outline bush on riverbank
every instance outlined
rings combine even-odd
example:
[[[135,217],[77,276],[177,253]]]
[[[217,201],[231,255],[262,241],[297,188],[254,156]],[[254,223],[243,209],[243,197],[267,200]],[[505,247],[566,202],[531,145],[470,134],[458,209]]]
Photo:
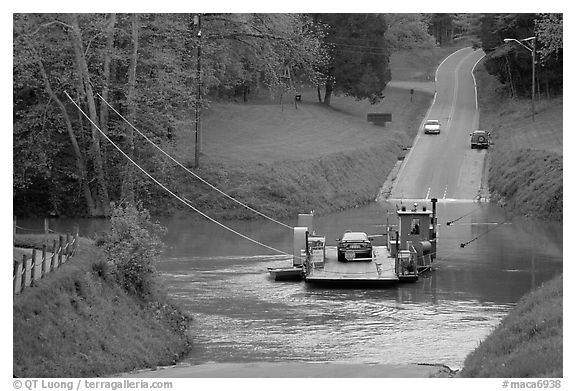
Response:
[[[463,369],[460,373],[460,377],[493,377],[510,378],[531,377],[540,378],[563,377],[563,279],[561,275],[554,279],[546,283],[539,289],[525,296],[511,312],[506,316],[495,330],[466,358]]]
[[[173,304],[157,281],[150,282],[158,277],[145,268],[140,270],[137,262],[131,262],[128,275],[134,277],[139,275],[143,278],[134,278],[126,285],[126,269],[120,272],[107,261],[105,253],[91,241],[84,239],[74,257],[55,272],[49,274],[33,287],[14,297],[13,310],[13,374],[20,377],[82,377],[101,376],[140,368],[174,364],[188,352],[190,342],[186,330],[190,319]],[[115,238],[123,238],[124,243],[133,241],[134,237],[142,234],[142,226],[126,225]],[[144,278],[150,284],[138,285]],[[123,214],[134,216],[129,210]],[[133,221],[122,218],[122,222]],[[133,260],[130,256],[123,259]]]

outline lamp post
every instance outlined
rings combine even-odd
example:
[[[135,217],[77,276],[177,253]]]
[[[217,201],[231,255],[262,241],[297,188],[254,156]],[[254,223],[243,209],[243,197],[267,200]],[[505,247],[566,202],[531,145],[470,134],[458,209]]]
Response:
[[[195,105],[195,160],[194,167],[197,168],[199,167],[200,140],[200,114],[201,92],[201,39],[202,35],[201,26],[201,21],[200,14],[196,14],[194,17],[194,25],[198,30],[197,37],[198,37],[197,60],[197,95]]]
[[[526,38],[519,41],[518,39],[505,38],[503,42],[515,42],[531,52],[532,56],[532,103],[531,101],[532,109],[532,119],[534,122],[535,110],[535,65],[536,59],[535,61],[536,43],[534,35],[533,37]],[[531,46],[526,45],[521,42],[528,42],[533,41]]]

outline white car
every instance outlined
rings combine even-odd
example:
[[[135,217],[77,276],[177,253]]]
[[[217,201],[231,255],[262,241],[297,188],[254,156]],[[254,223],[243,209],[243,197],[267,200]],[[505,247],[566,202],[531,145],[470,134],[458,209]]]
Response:
[[[439,134],[441,126],[439,120],[430,119],[425,122],[424,127],[424,133],[427,134]]]

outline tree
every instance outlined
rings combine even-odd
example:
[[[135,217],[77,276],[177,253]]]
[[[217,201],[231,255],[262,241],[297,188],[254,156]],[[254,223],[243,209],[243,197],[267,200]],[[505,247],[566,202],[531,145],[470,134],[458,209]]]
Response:
[[[338,92],[354,97],[359,100],[367,99],[372,103],[376,103],[383,99],[383,90],[391,78],[389,66],[390,49],[386,43],[385,34],[387,29],[386,20],[382,15],[372,14],[322,14],[317,16],[317,23],[325,26],[325,45],[330,54],[330,61],[322,70],[324,75],[325,83],[325,91],[324,104],[330,105],[331,96],[333,92]]]
[[[529,96],[531,92],[532,58],[531,52],[516,43],[504,43],[505,37],[520,40],[536,35],[536,48],[539,49],[540,57],[537,61],[536,74],[536,87],[539,92],[543,83],[548,96],[561,93],[562,87],[561,19],[557,15],[519,14],[483,14],[480,20],[480,39],[482,43],[482,48],[487,54],[484,64],[489,73],[496,76],[503,85],[510,91],[512,96]],[[559,55],[550,55],[555,52]]]
[[[385,14],[384,17],[388,27],[384,35],[388,47],[395,51],[416,48],[429,48],[435,46],[434,38],[428,33],[428,22],[426,16],[422,14]]]
[[[83,46],[82,37],[77,14],[70,14],[69,19],[71,27],[67,28],[75,55],[76,67],[81,83],[81,93],[86,99],[91,122],[92,148],[92,159],[95,167],[96,177],[98,184],[100,206],[104,216],[109,216],[110,212],[110,199],[108,193],[108,187],[100,147],[100,134],[97,128],[99,121],[97,113],[95,98],[90,78],[90,74]]]
[[[539,57],[539,81],[544,83],[546,93],[549,98],[553,92],[562,91],[563,47],[563,14],[540,14],[535,22],[535,33],[537,41],[537,50]]]
[[[69,194],[73,182],[79,183],[89,215],[99,215],[95,200],[96,198],[90,186],[88,160],[83,150],[82,137],[74,128],[72,117],[67,112],[66,102],[61,99],[61,91],[73,88],[66,77],[57,75],[65,75],[68,70],[66,63],[62,61],[61,54],[67,50],[65,30],[68,25],[52,16],[30,14],[28,15],[15,15],[14,26],[14,135],[15,199],[25,199],[30,212],[38,201],[28,198],[27,194],[42,192],[45,185],[50,192],[48,196],[41,195],[40,199],[52,199],[52,205],[40,205],[36,212],[45,214],[50,210],[58,214],[58,207],[64,194]],[[67,134],[72,154],[72,164],[61,164],[68,159],[69,151],[64,138],[60,137],[62,133]],[[15,202],[15,210],[20,210],[22,202]],[[52,103],[56,104],[58,110],[52,110]]]
[[[539,43],[540,44],[538,50],[541,60],[545,60],[552,55],[558,56],[563,50],[563,14],[540,14],[535,22],[536,35]]]
[[[155,149],[133,137],[133,128],[125,123],[123,117],[157,143],[170,143],[171,130],[177,124],[189,121],[196,99],[196,33],[191,27],[192,15],[186,14],[14,14],[14,70],[13,74],[14,120],[14,190],[15,209],[22,213],[31,212],[32,206],[41,214],[60,207],[69,214],[110,215],[109,201],[146,199],[147,206],[157,202],[154,186],[138,175],[132,175],[123,156],[101,135],[96,126],[123,151],[128,152],[149,173],[163,172]],[[259,87],[277,95],[298,89],[299,83],[317,83],[321,74],[317,71],[327,56],[321,44],[321,32],[314,27],[309,16],[298,14],[205,14],[203,18],[202,105],[207,105],[224,92],[241,88],[244,94]],[[89,121],[63,93],[68,93],[86,114]],[[283,76],[288,68],[293,77],[288,81]]]
[[[206,60],[210,68],[217,72],[214,76],[219,80],[214,90],[221,94],[233,94],[240,86],[243,93],[250,87],[257,89],[265,85],[274,96],[289,90],[295,90],[297,83],[311,83],[316,84],[320,76],[318,68],[325,60],[327,55],[322,47],[321,32],[316,29],[308,16],[299,14],[209,14],[204,16],[205,43],[209,45],[206,52]],[[287,71],[295,78],[286,79]]]
[[[130,58],[130,63],[128,69],[128,88],[126,101],[127,111],[128,121],[135,122],[136,118],[135,96],[136,90],[136,75],[138,60],[138,55],[139,21],[138,14],[133,14],[131,27],[132,45],[132,50]],[[132,163],[128,161],[125,166],[125,172],[123,182],[122,198],[126,200],[129,204],[134,204],[135,200],[134,192],[133,171]],[[135,152],[134,133],[133,128],[126,124],[126,128],[128,148],[128,154],[130,158],[134,159]]]
[[[429,30],[431,34],[435,37],[439,45],[443,45],[450,42],[454,37],[454,14],[446,13],[435,13],[430,16],[429,23]]]

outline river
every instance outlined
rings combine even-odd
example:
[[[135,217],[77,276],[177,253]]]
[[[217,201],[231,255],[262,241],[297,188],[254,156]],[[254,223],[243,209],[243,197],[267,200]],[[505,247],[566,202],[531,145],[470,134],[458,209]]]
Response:
[[[562,271],[562,224],[518,217],[510,219],[498,206],[464,202],[439,202],[438,207],[439,236],[438,253],[434,270],[415,283],[400,285],[386,289],[326,289],[309,287],[303,282],[275,282],[266,274],[267,267],[289,265],[286,256],[274,254],[209,222],[190,218],[161,220],[168,229],[166,239],[167,251],[158,265],[170,293],[193,317],[193,348],[187,361],[191,363],[224,362],[292,361],[385,364],[442,363],[454,368],[462,367],[465,358],[525,294]],[[377,234],[384,231],[389,210],[388,223],[394,225],[396,204],[374,203],[367,206],[315,218],[314,225],[316,232],[326,235],[329,246],[347,229]],[[292,246],[291,230],[272,222],[259,220],[230,222],[230,227],[263,243],[290,253]],[[57,231],[67,229],[73,224],[79,224],[81,233],[88,234],[102,227],[102,221],[54,219],[50,226]],[[40,225],[31,221],[20,221],[20,226]],[[446,222],[465,216],[448,226]],[[296,225],[296,219],[284,223]],[[459,245],[472,241],[464,247]]]

